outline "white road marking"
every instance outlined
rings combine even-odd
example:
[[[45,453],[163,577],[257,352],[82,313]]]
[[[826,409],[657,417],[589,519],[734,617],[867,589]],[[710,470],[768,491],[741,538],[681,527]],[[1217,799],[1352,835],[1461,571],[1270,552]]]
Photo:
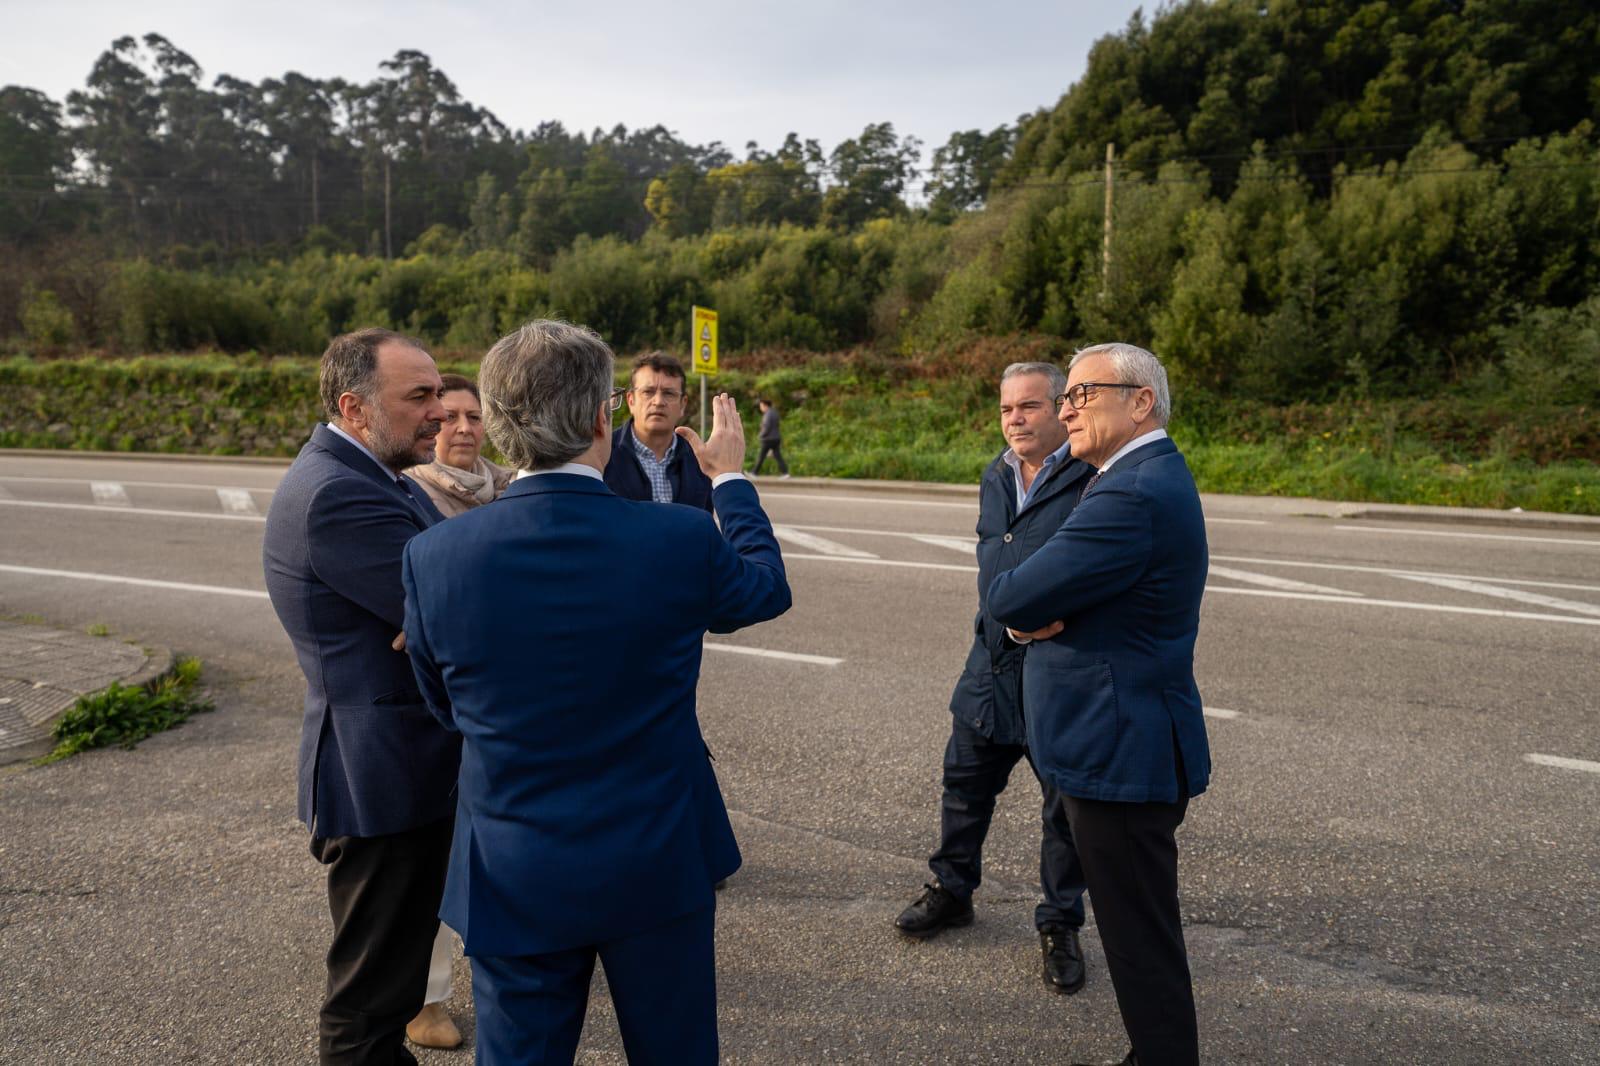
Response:
[[[103,481],[90,481],[90,488],[96,505],[122,507],[131,507],[131,502],[123,485],[119,482]]]
[[[92,572],[75,571],[0,564],[0,572],[93,581],[188,592],[196,592],[266,600],[268,596],[267,592],[241,588],[139,578]],[[840,658],[751,647],[706,643],[702,647],[710,650],[786,660],[825,666],[837,666],[846,661]]]
[[[1544,607],[1572,611],[1600,618],[1600,605],[1581,602],[1466,580],[1413,574],[1396,574],[1400,579],[1433,585],[1460,591],[1513,600]]]
[[[912,534],[911,539],[922,543],[955,551],[970,556],[975,553],[977,541],[956,537],[922,534]]]
[[[1235,719],[1241,717],[1241,712],[1234,710],[1210,707],[1203,707],[1203,716],[1221,719]]]
[[[1376,574],[1389,576],[1404,575],[1413,575],[1493,582],[1497,584],[1570,590],[1600,592],[1600,586],[1531,580],[1479,575],[1467,575],[1398,568],[1312,562],[1306,561],[1249,557],[1213,554],[1210,559],[1262,566],[1278,566]]]
[[[178,591],[196,592],[266,600],[268,596],[267,592],[241,588],[139,578],[93,572],[72,571],[5,564],[0,564],[0,572],[103,582]]]
[[[960,509],[975,513],[977,509],[977,491],[975,486],[973,491],[974,499],[969,503],[954,503],[896,498],[888,496],[876,497],[860,497],[856,496],[792,493],[775,490],[765,493],[775,500],[812,500],[866,504],[877,506],[886,504]]]
[[[1388,533],[1395,534],[1527,542],[1561,545],[1575,545],[1600,548],[1600,539],[1586,540],[1506,534],[1497,534],[1387,527],[1336,525],[1335,530],[1371,533]]]
[[[706,643],[703,644],[704,650],[726,652],[827,666],[837,666],[846,661],[840,658],[751,647]]]
[[[1600,773],[1600,762],[1535,753],[1531,753],[1524,756],[1525,761],[1539,765],[1596,773]]]
[[[119,483],[124,486],[207,491],[215,486],[201,482],[187,482],[183,483],[133,480],[122,479]],[[74,478],[0,474],[0,482],[17,482],[51,484],[84,484],[92,480],[87,478]],[[274,493],[276,488],[256,487],[253,491],[268,493]]]
[[[1336,595],[1358,597],[1360,593],[1226,567],[1211,565],[1209,569],[1210,576],[1218,576],[1252,584],[1289,591],[1320,593]]]
[[[0,500],[0,505],[53,509],[71,509],[130,515],[264,522],[265,516],[229,514],[181,510],[123,507],[112,510],[98,504],[80,504],[56,502],[9,500]]]
[[[256,505],[250,490],[239,488],[217,488],[215,491],[224,512],[229,514],[244,515],[259,515],[259,511]]]
[[[783,558],[785,562],[793,560],[813,560],[840,563],[856,563],[881,566],[924,569],[970,573],[978,573],[978,567],[949,564],[930,563],[872,558],[784,553]]]
[[[829,556],[865,559],[877,559],[874,553],[852,547],[784,525],[773,525],[773,532],[780,540],[795,544],[796,546]]]
[[[1266,520],[1229,518],[1205,516],[1205,521],[1209,523],[1255,525],[1266,525],[1271,524]]]
[[[1600,625],[1600,618],[1588,618],[1437,604],[1364,598],[1357,599],[1346,595],[1337,596],[1272,590],[1207,586],[1206,593],[1221,593],[1304,600],[1317,602],[1340,603],[1361,606],[1386,607],[1434,612],[1588,625]]]

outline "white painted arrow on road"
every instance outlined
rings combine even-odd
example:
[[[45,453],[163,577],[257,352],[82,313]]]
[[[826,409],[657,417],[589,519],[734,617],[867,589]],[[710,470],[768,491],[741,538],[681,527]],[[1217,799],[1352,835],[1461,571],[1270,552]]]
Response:
[[[1600,605],[1561,598],[1462,579],[1418,574],[1394,574],[1396,578],[1465,592],[1485,595],[1600,617]]]
[[[870,559],[879,558],[875,554],[786,526],[773,525],[774,534],[781,540],[790,543],[800,548],[830,556],[845,558]]]
[[[925,534],[913,534],[912,539],[922,543],[955,551],[968,555],[974,555],[976,547],[976,542],[955,537]]]
[[[1359,597],[1360,593],[1285,578],[1226,567],[1211,565],[1209,569],[1209,575],[1226,578],[1251,584],[1287,591]]]

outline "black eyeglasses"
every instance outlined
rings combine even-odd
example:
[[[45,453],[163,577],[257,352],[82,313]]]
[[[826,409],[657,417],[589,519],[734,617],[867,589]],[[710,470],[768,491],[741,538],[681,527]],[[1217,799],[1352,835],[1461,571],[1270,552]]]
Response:
[[[615,387],[611,392],[607,400],[607,410],[612,413],[616,412],[620,407],[627,391],[627,387]]]
[[[1127,389],[1141,387],[1128,383],[1108,383],[1082,382],[1070,387],[1063,393],[1052,398],[1058,412],[1065,403],[1070,403],[1073,409],[1082,409],[1093,394],[1092,390],[1107,388]]]

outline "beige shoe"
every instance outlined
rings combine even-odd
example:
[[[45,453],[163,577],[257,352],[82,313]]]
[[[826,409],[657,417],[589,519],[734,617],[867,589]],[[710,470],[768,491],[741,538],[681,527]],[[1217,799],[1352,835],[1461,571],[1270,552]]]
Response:
[[[406,1026],[406,1034],[413,1043],[424,1047],[447,1049],[457,1049],[462,1043],[462,1035],[441,1004],[431,1003],[424,1006],[420,1013]]]

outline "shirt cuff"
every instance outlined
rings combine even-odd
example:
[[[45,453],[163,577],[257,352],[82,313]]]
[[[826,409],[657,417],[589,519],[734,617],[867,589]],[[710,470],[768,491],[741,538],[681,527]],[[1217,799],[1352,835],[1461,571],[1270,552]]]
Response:
[[[748,480],[747,476],[742,472],[734,471],[732,472],[726,472],[717,476],[712,482],[712,488],[715,489],[730,481],[737,480]]]

